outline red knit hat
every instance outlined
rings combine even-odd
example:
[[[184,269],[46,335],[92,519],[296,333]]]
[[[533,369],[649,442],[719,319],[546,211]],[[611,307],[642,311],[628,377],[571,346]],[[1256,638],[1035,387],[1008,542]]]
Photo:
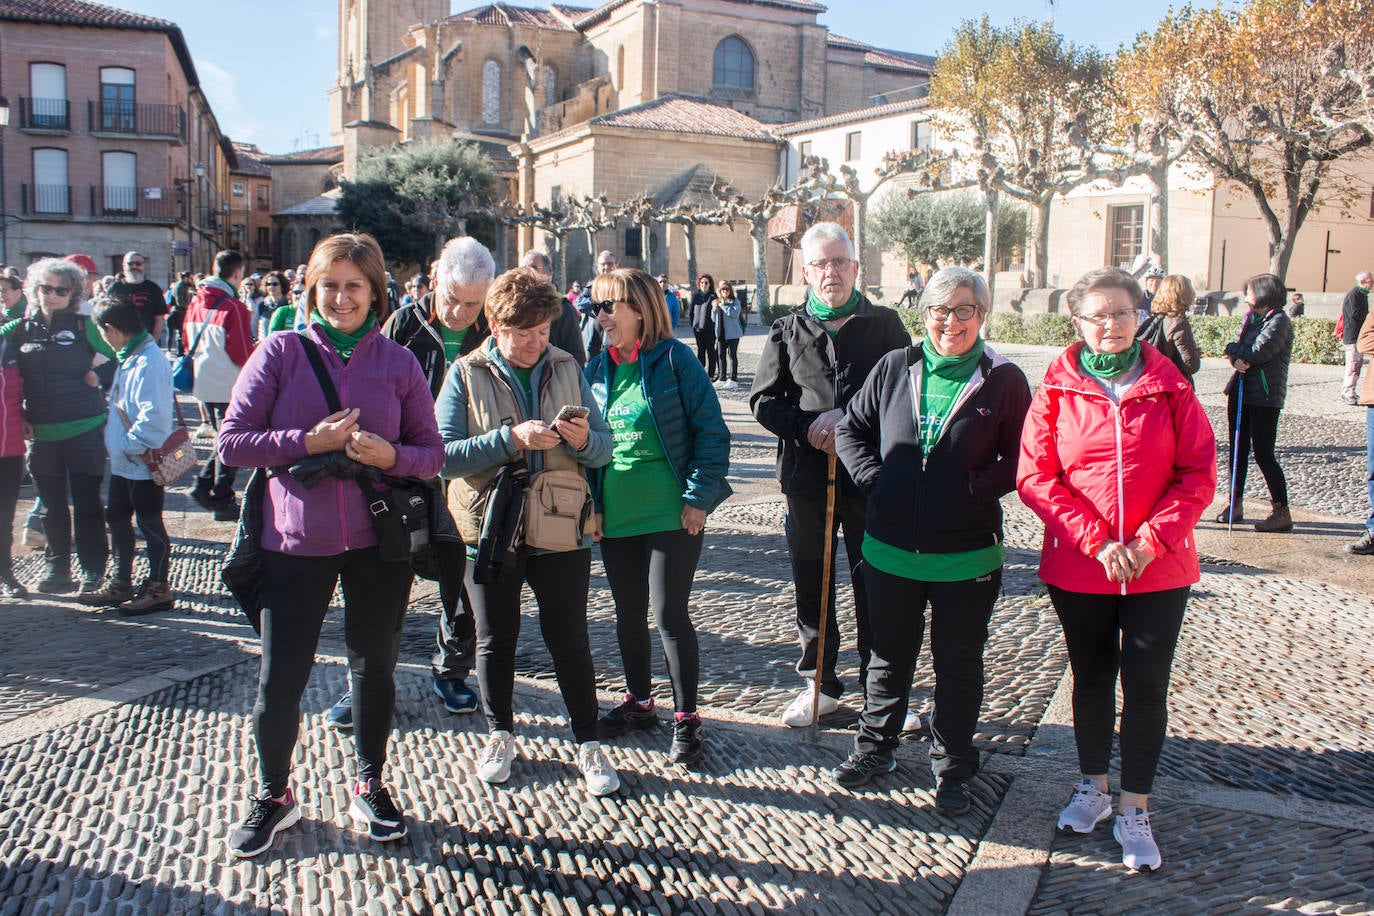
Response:
[[[82,253],[75,253],[66,256],[65,260],[70,262],[81,268],[88,273],[100,273],[94,261],[89,255]]]

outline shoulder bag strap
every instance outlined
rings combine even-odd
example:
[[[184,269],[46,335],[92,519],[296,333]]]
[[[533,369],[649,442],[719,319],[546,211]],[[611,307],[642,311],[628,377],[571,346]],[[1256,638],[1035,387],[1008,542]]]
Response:
[[[302,346],[324,395],[330,413],[336,413],[342,409],[339,396],[325,365],[316,343],[304,331],[297,334]]]
[[[193,357],[204,334],[208,329],[210,323],[207,315],[207,320],[203,322],[200,330],[197,334],[190,348],[185,355],[188,357]],[[217,310],[219,305],[228,294],[221,292],[220,298],[211,303],[206,306],[207,311],[213,311]]]

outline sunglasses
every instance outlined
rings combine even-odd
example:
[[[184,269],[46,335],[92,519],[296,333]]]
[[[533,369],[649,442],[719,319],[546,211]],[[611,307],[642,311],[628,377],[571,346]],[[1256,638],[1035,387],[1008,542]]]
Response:
[[[42,284],[36,288],[44,295],[59,296],[68,296],[71,292],[70,288],[63,286],[53,286]]]
[[[273,281],[266,281],[264,285],[268,287],[279,287],[280,283]]]
[[[601,313],[611,316],[615,314],[617,304],[630,304],[623,300],[604,300],[591,303],[591,308],[593,317]]]

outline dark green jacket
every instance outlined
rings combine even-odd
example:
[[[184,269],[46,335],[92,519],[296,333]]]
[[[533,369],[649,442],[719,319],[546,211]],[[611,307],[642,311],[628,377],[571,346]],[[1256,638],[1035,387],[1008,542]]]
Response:
[[[683,490],[683,501],[709,514],[733,492],[726,479],[729,467],[730,433],[723,419],[718,398],[703,367],[687,347],[675,339],[668,339],[640,352],[641,386],[665,452]],[[599,408],[605,413],[609,394],[608,353],[603,350],[588,362],[585,373]],[[604,467],[589,471],[593,498],[600,504]]]

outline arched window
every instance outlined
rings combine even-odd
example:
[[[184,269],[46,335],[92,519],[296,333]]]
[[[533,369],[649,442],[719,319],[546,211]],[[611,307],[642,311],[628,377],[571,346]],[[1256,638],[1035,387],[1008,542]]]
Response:
[[[483,65],[482,88],[482,124],[492,125],[499,124],[501,107],[501,66],[499,62],[490,59]]]
[[[713,57],[713,84],[716,89],[724,88],[752,92],[755,87],[755,62],[753,53],[745,42],[738,36],[732,35],[720,41],[716,47]]]

